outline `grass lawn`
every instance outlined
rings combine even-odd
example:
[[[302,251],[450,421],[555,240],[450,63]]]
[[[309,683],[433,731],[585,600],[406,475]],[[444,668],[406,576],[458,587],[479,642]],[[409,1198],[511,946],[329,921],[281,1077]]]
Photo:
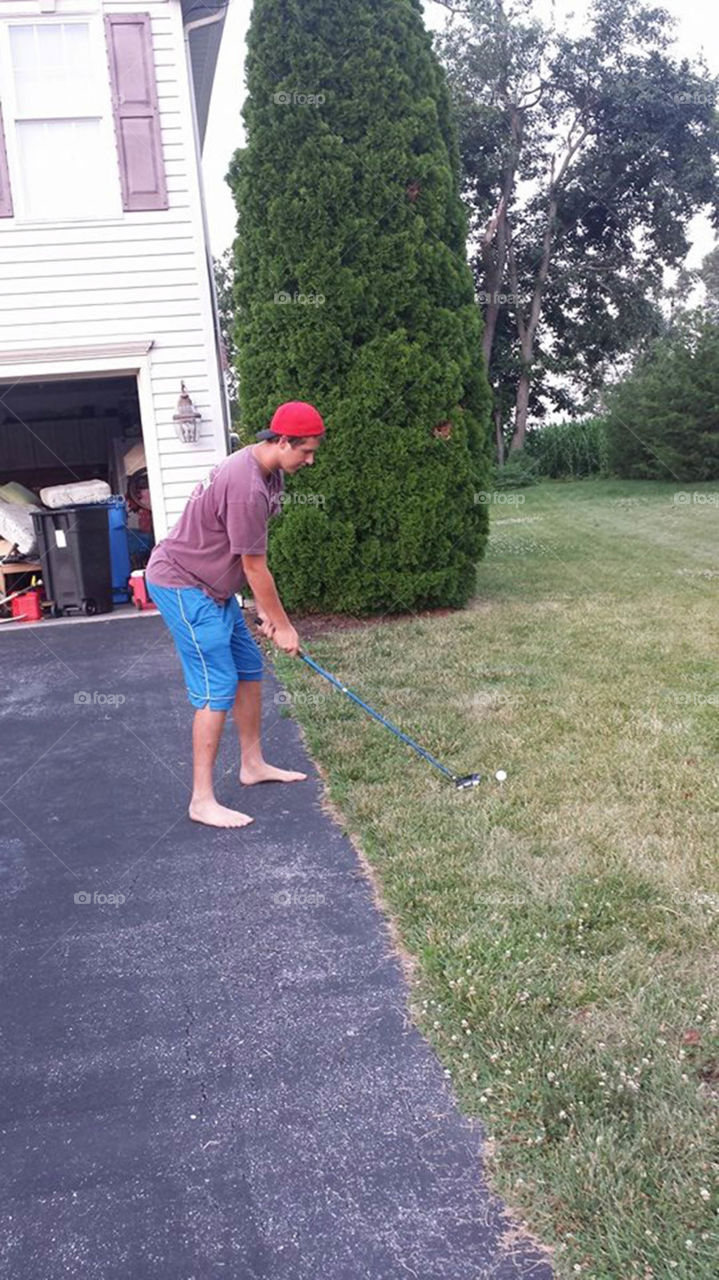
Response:
[[[719,1155],[716,1118],[719,1080],[716,1009],[716,932],[719,919],[719,612],[719,486],[589,481],[541,484],[494,501],[491,545],[478,573],[478,595],[467,611],[318,634],[307,647],[314,657],[460,773],[487,768],[490,777],[476,791],[459,792],[301,664],[283,658],[277,665],[345,826],[360,842],[411,966],[412,1014],[443,1062],[462,1109],[485,1123],[492,1184],[554,1250],[557,1274],[601,1280],[697,1279],[718,1274]],[[492,779],[497,767],[509,771],[504,785]],[[674,503],[677,492],[701,498]]]

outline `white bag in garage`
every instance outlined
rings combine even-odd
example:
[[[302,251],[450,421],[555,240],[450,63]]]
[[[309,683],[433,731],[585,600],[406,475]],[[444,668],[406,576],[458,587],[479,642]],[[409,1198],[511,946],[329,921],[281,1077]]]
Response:
[[[29,556],[37,553],[38,548],[31,516],[32,511],[40,511],[39,507],[0,501],[0,536],[18,549],[21,555]]]
[[[89,504],[105,500],[111,496],[110,486],[105,481],[97,480],[80,481],[46,487],[40,490],[40,499],[45,506],[54,509],[70,506]]]

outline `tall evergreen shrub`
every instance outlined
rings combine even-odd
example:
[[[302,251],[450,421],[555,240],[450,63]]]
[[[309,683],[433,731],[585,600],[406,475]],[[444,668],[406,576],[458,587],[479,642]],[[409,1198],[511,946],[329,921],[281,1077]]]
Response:
[[[256,0],[247,44],[246,147],[234,155],[228,177],[238,209],[238,233],[234,249],[236,328],[242,421],[248,434],[265,425],[277,404],[298,397],[316,404],[329,427],[315,464],[289,483],[290,497],[271,537],[271,563],[287,606],[357,612],[463,604],[470,595],[487,536],[487,504],[477,497],[488,485],[487,433],[489,393],[481,358],[481,320],[466,259],[466,215],[459,197],[459,158],[446,81],[422,21],[419,0]]]

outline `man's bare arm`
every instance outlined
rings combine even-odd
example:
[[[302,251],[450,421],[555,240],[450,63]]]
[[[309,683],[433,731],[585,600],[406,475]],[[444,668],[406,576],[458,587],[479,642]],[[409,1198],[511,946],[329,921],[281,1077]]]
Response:
[[[280,649],[294,655],[299,652],[299,638],[286,613],[281,601],[272,575],[268,567],[265,555],[242,555],[243,569],[254,600],[262,618],[267,625],[265,632]]]

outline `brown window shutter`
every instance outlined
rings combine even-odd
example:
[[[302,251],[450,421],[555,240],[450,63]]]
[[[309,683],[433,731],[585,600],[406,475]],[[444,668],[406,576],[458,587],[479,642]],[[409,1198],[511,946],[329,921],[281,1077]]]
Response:
[[[118,14],[105,14],[105,23],[111,81],[114,118],[119,160],[124,211],[158,210],[169,208],[161,137],[150,20],[149,14]]]
[[[0,105],[0,217],[13,217],[13,209],[9,171],[2,116],[2,109]]]

